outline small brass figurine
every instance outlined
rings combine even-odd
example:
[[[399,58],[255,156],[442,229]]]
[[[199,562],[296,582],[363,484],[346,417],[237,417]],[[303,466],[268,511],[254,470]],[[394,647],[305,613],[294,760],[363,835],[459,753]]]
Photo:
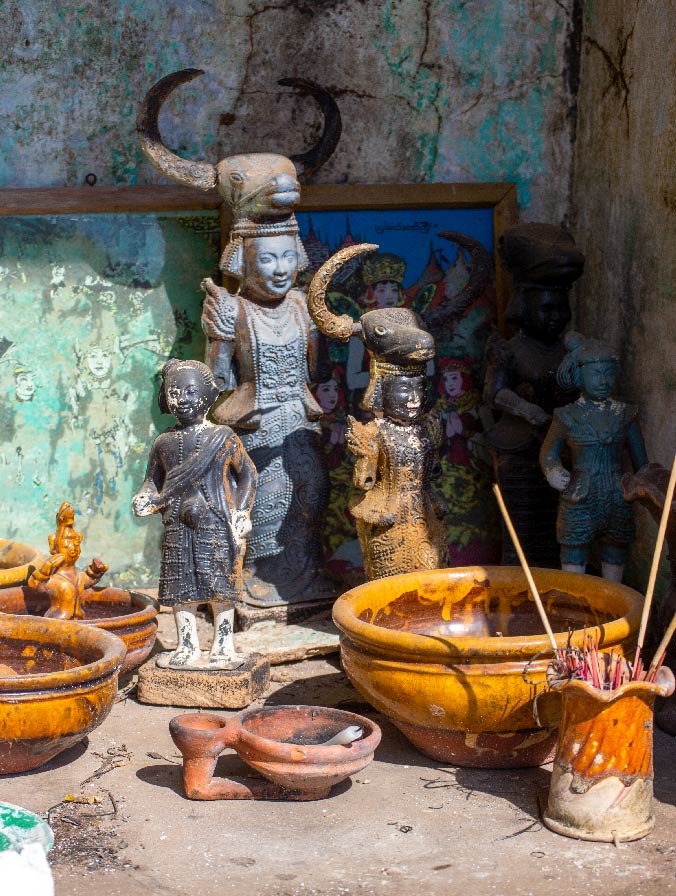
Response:
[[[576,399],[575,387],[563,388],[557,380],[557,370],[566,352],[562,336],[572,317],[568,295],[572,284],[583,274],[584,257],[565,228],[542,223],[527,223],[509,228],[500,239],[499,250],[505,268],[512,274],[514,294],[506,310],[506,320],[517,327],[517,333],[509,339],[494,336],[487,345],[484,396],[487,405],[499,414],[497,423],[486,435],[492,449],[495,476],[529,562],[534,566],[557,567],[559,550],[556,538],[557,499],[542,475],[538,461],[539,451],[554,409]],[[518,562],[511,540],[503,528],[502,564],[514,565]]]
[[[94,586],[109,569],[99,558],[94,558],[84,572],[77,570],[76,565],[81,553],[82,534],[74,530],[74,507],[67,502],[62,502],[56,517],[56,531],[48,537],[50,556],[39,570],[35,570],[28,579],[28,586],[49,600],[49,607],[44,615],[50,618],[82,620],[85,615],[83,604],[86,590]]]
[[[603,577],[617,582],[621,582],[627,550],[635,535],[632,504],[625,499],[622,488],[622,456],[624,449],[628,449],[635,471],[647,464],[646,451],[637,418],[637,408],[612,398],[617,372],[617,357],[611,347],[571,331],[565,341],[568,352],[559,369],[558,378],[563,389],[578,388],[582,394],[576,402],[554,410],[554,416],[540,453],[540,464],[549,484],[560,493],[556,535],[561,546],[561,565],[564,570],[583,573],[586,568],[592,543],[599,542]],[[570,451],[572,467],[570,471],[563,466],[562,457],[565,447]]]
[[[202,362],[171,359],[163,367],[159,401],[160,409],[173,415],[178,422],[156,438],[151,449],[145,481],[131,503],[136,516],[144,516],[161,512],[164,528],[159,593],[160,604],[173,607],[179,643],[175,651],[158,659],[158,665],[181,669],[204,668],[198,639],[195,613],[199,603],[211,602],[214,619],[214,636],[207,664],[207,668],[236,669],[246,660],[234,650],[234,602],[242,599],[242,565],[257,477],[255,468],[238,438],[228,426],[210,423],[205,417],[219,393],[211,370]]]
[[[423,372],[412,374],[402,368],[400,372],[386,375],[381,382],[383,416],[364,424],[348,416],[347,443],[356,457],[354,484],[365,491],[364,495],[350,502],[350,510],[355,518],[367,577],[371,579],[423,569],[432,569],[446,566],[447,551],[442,521],[443,506],[431,489],[431,479],[442,437],[440,420],[425,413],[426,378]]]
[[[224,397],[213,410],[214,420],[232,427],[238,433],[260,476],[252,517],[252,529],[245,560],[243,601],[261,607],[335,597],[335,586],[322,572],[321,531],[329,497],[329,479],[321,445],[320,408],[309,388],[312,384],[329,379],[331,373],[324,340],[308,316],[304,293],[294,288],[297,274],[309,265],[293,212],[300,199],[299,177],[317,169],[333,152],[341,129],[336,102],[316,85],[290,78],[283,82],[317,98],[325,114],[325,129],[316,147],[293,159],[270,153],[249,153],[228,157],[215,164],[189,162],[174,155],[162,143],[157,124],[160,106],[175,87],[203,73],[190,69],[163,78],[147,94],[138,120],[142,148],[152,163],[169,177],[203,189],[217,186],[232,213],[232,230],[220,264],[225,287],[206,279],[202,322],[207,338],[207,362]],[[303,171],[297,175],[294,160]]]

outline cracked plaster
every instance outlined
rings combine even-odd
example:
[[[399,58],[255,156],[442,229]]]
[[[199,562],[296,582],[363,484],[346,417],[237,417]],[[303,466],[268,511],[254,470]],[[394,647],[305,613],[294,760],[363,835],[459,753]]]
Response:
[[[87,172],[96,173],[99,183],[144,183],[161,181],[140,154],[134,132],[135,111],[145,90],[162,75],[182,67],[201,66],[208,74],[170,100],[162,121],[168,142],[187,156],[212,158],[233,150],[267,149],[289,153],[301,151],[319,130],[319,115],[313,104],[275,86],[281,76],[300,76],[315,79],[336,93],[346,125],[338,152],[317,178],[324,182],[394,182],[516,180],[527,217],[559,221],[568,213],[573,98],[570,94],[565,55],[576,0],[278,0],[213,0],[159,5],[155,0],[93,3],[89,0],[73,0],[53,5],[7,0],[0,77],[5,86],[0,111],[9,124],[0,140],[0,183],[4,186],[81,185]]]
[[[676,329],[676,109],[676,9],[673,0],[663,3],[629,0],[610,3],[586,0],[585,8],[572,216],[573,232],[588,261],[578,289],[576,320],[581,331],[605,339],[621,352],[622,394],[641,407],[641,422],[650,459],[671,467],[676,443],[676,357],[673,350],[673,334]],[[636,560],[646,577],[653,550],[656,527],[642,513]]]

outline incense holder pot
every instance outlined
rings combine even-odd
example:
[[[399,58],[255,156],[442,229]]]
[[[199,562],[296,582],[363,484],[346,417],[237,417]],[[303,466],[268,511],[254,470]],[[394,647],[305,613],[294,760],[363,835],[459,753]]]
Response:
[[[354,686],[376,709],[385,714],[420,751],[436,760],[461,766],[497,768],[539,766],[552,758],[560,712],[560,695],[543,691],[551,649],[520,568],[487,566],[424,571],[369,582],[347,592],[334,604],[333,617],[340,632],[342,666]],[[533,575],[560,647],[565,646],[571,630],[571,644],[582,647],[585,631],[597,632],[602,649],[630,650],[637,635],[643,597],[628,587],[597,578],[558,570],[533,569]],[[534,711],[535,694],[540,725],[535,723]]]
[[[125,656],[125,648],[120,639],[107,632],[68,621],[5,615],[0,618],[0,774],[14,774],[41,766],[58,754],[77,743],[103,721],[110,711],[117,688],[118,673]]]
[[[119,637],[124,643],[127,653],[119,672],[120,676],[132,671],[144,662],[151,652],[155,641],[157,629],[158,602],[145,594],[111,587],[95,587],[86,590],[82,606],[86,617],[78,622],[86,626],[95,626]],[[42,616],[49,607],[49,600],[35,590],[25,586],[0,589],[0,612],[21,615]]]
[[[185,714],[172,719],[169,732],[183,756],[183,777],[185,793],[189,799],[202,800],[226,799],[313,800],[328,796],[332,788],[369,764],[381,738],[381,731],[376,724],[361,716],[336,709],[308,706],[267,706],[249,709],[233,717],[220,716],[213,713]],[[225,748],[234,749],[243,761],[262,776],[245,778],[212,778],[218,757]],[[362,729],[362,736],[348,744],[326,742],[352,725]]]
[[[646,836],[655,825],[652,808],[653,788],[653,706],[656,696],[667,697],[674,692],[674,675],[664,666],[653,683],[632,680],[613,691],[601,691],[587,682],[571,681],[562,686],[562,715],[547,808],[542,820],[552,831],[572,838],[608,842],[632,841]]]
[[[34,570],[44,562],[44,555],[34,547],[10,540],[0,539],[0,588],[21,584],[25,583]]]

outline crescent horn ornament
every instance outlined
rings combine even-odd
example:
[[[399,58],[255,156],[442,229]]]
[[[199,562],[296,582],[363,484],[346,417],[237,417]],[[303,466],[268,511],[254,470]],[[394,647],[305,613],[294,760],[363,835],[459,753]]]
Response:
[[[191,68],[172,73],[159,80],[147,93],[142,103],[137,120],[137,131],[143,151],[153,166],[163,174],[183,184],[205,190],[219,186],[219,169],[225,160],[217,165],[206,162],[192,162],[175,154],[164,145],[159,128],[158,119],[162,106],[171,93],[178,87],[204,74],[204,70]],[[340,111],[332,95],[315,82],[294,78],[280,80],[280,85],[295,88],[301,96],[312,96],[319,104],[324,117],[324,124],[321,135],[315,145],[305,152],[292,157],[291,161],[298,165],[298,177],[303,178],[312,175],[330,158],[338,143],[342,128]]]
[[[313,321],[320,331],[328,337],[347,342],[351,336],[361,332],[361,325],[347,314],[337,315],[330,311],[326,304],[326,291],[331,280],[341,267],[351,259],[362,254],[375,251],[380,247],[375,244],[363,243],[341,249],[325,262],[314,275],[307,294],[308,310]]]

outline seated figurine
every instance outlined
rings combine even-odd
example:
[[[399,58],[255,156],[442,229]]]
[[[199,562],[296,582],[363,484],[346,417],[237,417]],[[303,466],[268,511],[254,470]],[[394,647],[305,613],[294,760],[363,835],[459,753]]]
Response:
[[[163,366],[159,400],[160,409],[176,418],[177,424],[158,436],[152,445],[144,484],[131,503],[137,517],[161,512],[164,530],[159,590],[159,603],[173,607],[179,643],[175,651],[158,659],[158,665],[173,668],[203,668],[196,624],[196,611],[198,603],[211,602],[214,618],[214,636],[208,660],[208,668],[235,669],[247,659],[234,651],[234,604],[242,595],[242,567],[257,476],[255,468],[240,440],[228,426],[210,423],[205,416],[219,395],[212,371],[202,362],[171,359]]]
[[[635,471],[647,463],[646,451],[637,419],[637,408],[612,398],[616,380],[617,357],[607,345],[571,331],[566,337],[567,354],[559,368],[557,375],[562,388],[578,387],[582,394],[576,402],[554,410],[553,421],[544,440],[540,454],[540,464],[549,484],[560,492],[557,526],[557,538],[561,547],[561,565],[564,570],[584,573],[591,547],[596,542],[600,542],[603,577],[615,581],[621,581],[627,551],[635,536],[632,504],[624,499],[621,482],[623,450],[628,449]],[[572,471],[566,469],[561,460],[566,447],[570,452]]]
[[[39,570],[35,570],[28,579],[28,586],[49,600],[49,609],[45,612],[45,617],[61,619],[83,619],[85,615],[83,605],[85,590],[96,584],[109,568],[100,559],[94,558],[85,572],[78,571],[75,565],[81,554],[82,534],[74,530],[74,507],[65,501],[60,507],[56,517],[56,532],[49,537],[50,556]]]

